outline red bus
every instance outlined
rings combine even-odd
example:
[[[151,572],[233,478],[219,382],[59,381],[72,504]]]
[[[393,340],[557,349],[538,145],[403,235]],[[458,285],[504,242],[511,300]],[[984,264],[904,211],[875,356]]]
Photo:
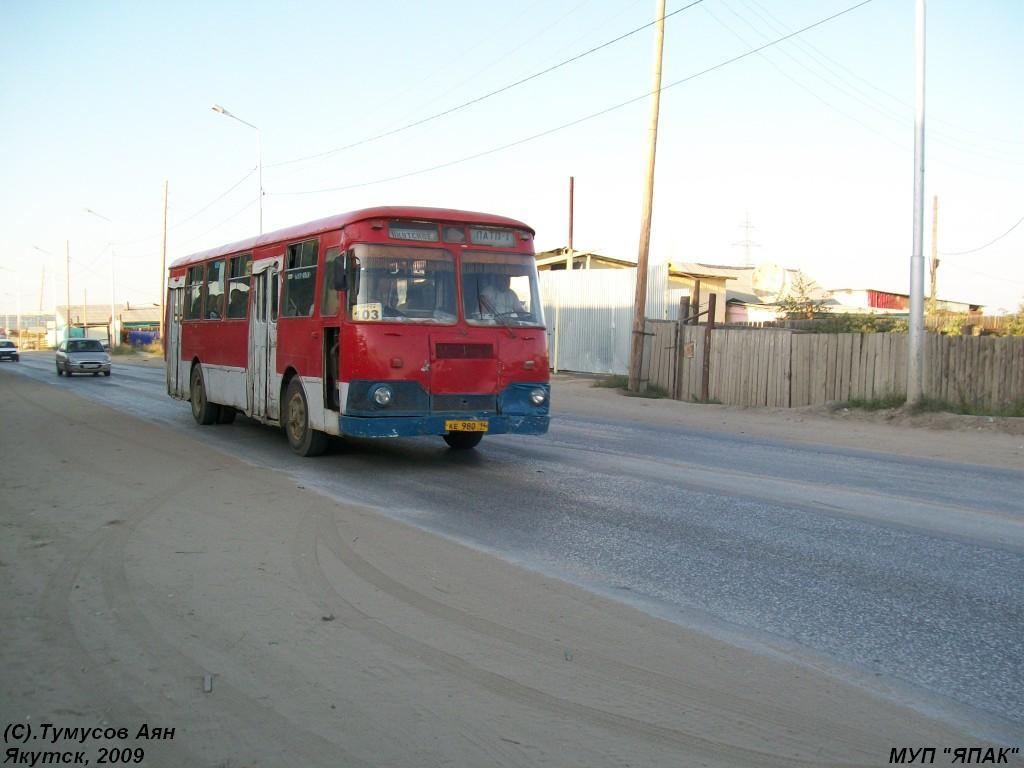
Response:
[[[485,434],[544,434],[549,427],[549,394],[547,345],[530,226],[509,218],[456,210],[409,207],[378,207],[337,215],[198,253],[175,261],[169,268],[165,353],[168,394],[191,402],[193,416],[199,424],[230,423],[237,413],[282,428],[294,452],[306,457],[324,452],[330,434],[369,437],[442,436],[452,449],[473,449]]]

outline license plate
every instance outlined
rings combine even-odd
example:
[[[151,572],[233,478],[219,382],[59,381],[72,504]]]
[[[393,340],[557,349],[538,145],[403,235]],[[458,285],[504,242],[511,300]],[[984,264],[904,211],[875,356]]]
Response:
[[[488,432],[488,422],[481,420],[445,420],[445,430],[449,432]]]

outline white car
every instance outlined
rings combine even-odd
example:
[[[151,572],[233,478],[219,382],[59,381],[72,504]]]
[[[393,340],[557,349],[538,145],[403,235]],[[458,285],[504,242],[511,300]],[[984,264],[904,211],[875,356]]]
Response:
[[[101,372],[105,376],[111,376],[111,359],[100,341],[92,339],[67,339],[58,346],[56,353],[56,370],[58,376],[65,375],[70,376],[75,373],[90,373],[97,377]]]
[[[12,360],[16,362],[20,361],[20,356],[18,348],[14,342],[8,339],[0,339],[0,360]]]

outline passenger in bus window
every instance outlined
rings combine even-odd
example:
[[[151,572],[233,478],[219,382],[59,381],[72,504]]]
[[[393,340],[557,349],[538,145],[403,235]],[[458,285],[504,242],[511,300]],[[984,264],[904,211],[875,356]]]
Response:
[[[247,295],[240,289],[236,288],[231,290],[228,311],[228,317],[233,319],[242,318],[246,316]]]

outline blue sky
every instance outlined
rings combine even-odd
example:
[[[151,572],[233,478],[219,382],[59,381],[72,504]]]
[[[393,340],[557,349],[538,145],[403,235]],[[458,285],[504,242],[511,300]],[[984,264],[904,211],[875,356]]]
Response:
[[[509,144],[641,95],[649,89],[653,34],[650,28],[528,83],[419,127],[312,160],[280,164],[350,144],[437,113],[546,68],[653,20],[654,0],[535,0],[518,3],[314,2],[7,2],[0,7],[0,147],[3,167],[0,308],[14,311],[14,271],[21,270],[22,308],[37,308],[41,270],[47,269],[44,305],[64,300],[63,249],[70,240],[72,301],[110,301],[110,241],[114,241],[118,301],[156,301],[163,179],[170,185],[168,259],[256,233],[257,212],[256,132],[209,109],[216,102],[260,128],[264,163],[264,229],[270,230],[336,212],[385,203],[460,207],[515,216],[536,227],[541,249],[566,244],[568,176],[576,176],[575,246],[635,259],[638,239],[648,108],[646,99],[525,144],[431,172],[375,183]],[[912,232],[913,0],[877,0],[797,38],[663,92],[652,249],[669,260],[740,263],[743,218],[750,214],[755,259],[803,268],[823,286],[907,289]],[[986,244],[1024,216],[1024,5],[1016,0],[929,0],[926,255],[930,249],[931,197],[939,196],[939,251],[962,251]],[[669,84],[848,7],[854,0],[706,0],[667,19],[663,84]],[[1023,224],[996,244],[972,255],[944,257],[939,273],[939,295],[1013,309],[1024,297]],[[112,220],[112,224],[82,211],[86,206]],[[669,13],[687,3],[668,0]]]

